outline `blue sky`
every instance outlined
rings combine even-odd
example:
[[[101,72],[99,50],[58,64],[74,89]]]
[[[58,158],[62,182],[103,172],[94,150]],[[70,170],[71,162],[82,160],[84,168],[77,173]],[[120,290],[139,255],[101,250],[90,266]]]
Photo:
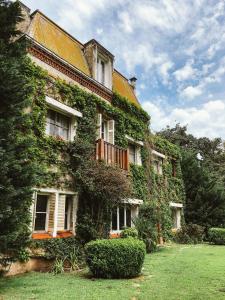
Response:
[[[225,1],[217,0],[114,0],[47,0],[22,0],[32,10],[39,9],[76,38],[83,42],[95,38],[115,55],[115,67],[128,78],[134,75],[138,78],[137,85],[137,95],[143,107],[152,116],[152,128],[156,131],[168,125],[172,126],[178,122],[184,125],[188,125],[189,132],[197,136],[207,136],[211,138],[219,136],[225,139]]]

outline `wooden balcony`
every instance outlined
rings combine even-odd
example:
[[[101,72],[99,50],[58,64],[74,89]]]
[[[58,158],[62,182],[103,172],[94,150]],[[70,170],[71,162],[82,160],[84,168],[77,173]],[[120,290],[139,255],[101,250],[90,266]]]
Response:
[[[114,145],[107,142],[102,139],[100,139],[96,141],[96,159],[105,161],[108,165],[117,166],[122,169],[126,171],[130,170],[129,169],[129,153],[127,149],[124,149]]]

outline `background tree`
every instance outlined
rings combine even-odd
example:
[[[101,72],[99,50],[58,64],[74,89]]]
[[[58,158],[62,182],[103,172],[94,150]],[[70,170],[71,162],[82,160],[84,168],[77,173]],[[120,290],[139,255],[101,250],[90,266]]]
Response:
[[[215,226],[225,226],[225,157],[224,144],[220,138],[210,139],[206,137],[197,138],[192,135],[187,133],[187,126],[182,127],[178,124],[173,128],[168,127],[158,133],[172,142],[180,146],[182,150],[182,159],[181,164],[186,194],[185,219],[187,223],[195,223],[206,227]],[[201,156],[201,160],[196,157]]]

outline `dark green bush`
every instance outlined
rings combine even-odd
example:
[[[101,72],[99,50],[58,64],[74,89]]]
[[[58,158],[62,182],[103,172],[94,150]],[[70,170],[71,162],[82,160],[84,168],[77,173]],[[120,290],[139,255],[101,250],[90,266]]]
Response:
[[[210,228],[208,232],[208,238],[209,242],[210,242],[217,245],[225,245],[225,228]]]
[[[141,241],[137,239],[131,238],[125,239],[98,240],[89,242],[85,247],[86,257],[86,261],[91,271],[95,277],[110,278],[129,278],[134,277],[140,274],[144,260],[146,251],[145,248],[145,244]]]
[[[123,230],[122,229],[120,236],[122,238],[127,238],[129,237],[138,238],[138,232],[136,228],[127,228]]]
[[[196,224],[189,224],[185,225],[181,228],[177,230],[174,234],[174,241],[178,243],[185,244],[195,244],[203,242],[204,236],[204,227],[201,226]]]

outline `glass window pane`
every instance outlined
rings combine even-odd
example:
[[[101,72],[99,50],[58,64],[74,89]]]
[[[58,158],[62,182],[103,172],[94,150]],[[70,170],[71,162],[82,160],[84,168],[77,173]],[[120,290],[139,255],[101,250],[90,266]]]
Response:
[[[128,204],[126,207],[126,225],[127,227],[131,227],[131,208]]]
[[[119,230],[123,230],[125,225],[124,211],[124,207],[123,206],[119,208]]]
[[[36,213],[35,224],[35,231],[41,231],[39,230],[43,231],[42,230],[44,231],[45,230],[46,222],[46,213]]]
[[[46,195],[37,195],[36,210],[36,212],[46,212],[47,210],[47,206],[48,196]]]
[[[115,207],[114,209],[113,207],[112,214],[112,230],[117,230],[117,207]]]
[[[47,113],[46,124],[46,133],[47,133],[53,136],[59,136],[65,139],[66,140],[68,140],[69,136],[69,130],[70,122],[70,118],[60,113],[50,110],[49,109]]]
[[[68,224],[69,210],[69,203],[70,199],[67,197],[66,196],[65,208],[65,212],[64,225],[64,229],[67,230],[68,228]]]
[[[129,162],[135,164],[136,159],[135,150],[135,145],[131,144],[129,144]]]

